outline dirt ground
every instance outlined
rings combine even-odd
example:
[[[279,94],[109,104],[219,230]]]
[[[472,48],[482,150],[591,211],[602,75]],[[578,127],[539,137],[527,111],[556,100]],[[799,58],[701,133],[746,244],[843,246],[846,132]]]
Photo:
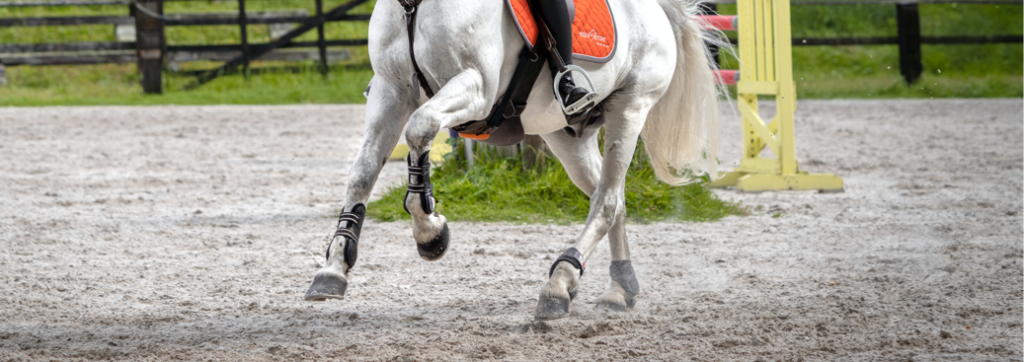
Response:
[[[837,173],[847,181],[844,193],[718,191],[721,197],[743,201],[753,214],[709,223],[661,223],[629,226],[628,233],[642,291],[635,311],[623,313],[594,312],[593,302],[607,284],[609,260],[606,241],[590,261],[570,318],[546,323],[533,322],[533,311],[550,263],[580,231],[582,226],[452,223],[451,251],[437,263],[418,258],[408,222],[367,222],[346,300],[306,303],[301,298],[319,265],[362,133],[363,106],[291,106],[0,108],[0,360],[344,360],[348,361],[547,360],[608,361],[787,361],[838,360],[931,361],[1022,361],[1022,272],[1022,167],[1024,102],[1010,100],[800,101],[797,117],[798,155],[804,170]],[[723,124],[721,159],[730,167],[739,156],[739,122],[732,117]],[[402,179],[404,164],[390,162],[375,191]]]

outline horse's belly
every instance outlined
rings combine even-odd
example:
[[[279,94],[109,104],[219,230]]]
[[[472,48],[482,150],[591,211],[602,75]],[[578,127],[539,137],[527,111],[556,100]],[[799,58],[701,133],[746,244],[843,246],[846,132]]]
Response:
[[[527,106],[521,117],[523,127],[526,134],[545,134],[560,130],[568,125],[564,115],[558,106],[554,96],[551,77],[545,69],[538,78],[529,96]]]
[[[525,134],[545,134],[560,130],[568,125],[565,117],[554,95],[553,80],[545,64],[544,69],[538,77],[528,99],[528,105],[521,116]],[[594,83],[598,97],[598,103],[602,102],[611,92],[615,82],[613,69],[617,66],[614,60],[608,63],[598,63],[583,61],[578,61],[574,63],[585,70]],[[576,85],[589,88],[585,76],[578,74],[573,74]]]

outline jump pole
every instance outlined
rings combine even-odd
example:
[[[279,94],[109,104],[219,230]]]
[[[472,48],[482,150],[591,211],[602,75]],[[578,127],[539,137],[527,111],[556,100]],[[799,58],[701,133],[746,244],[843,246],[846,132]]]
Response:
[[[744,150],[738,167],[729,172],[721,172],[718,179],[711,183],[712,187],[735,187],[743,191],[802,190],[841,191],[844,186],[842,178],[831,174],[811,174],[800,170],[795,157],[794,116],[796,105],[796,92],[792,72],[792,59],[789,0],[737,0],[738,17],[718,17],[704,20],[705,24],[724,30],[732,30],[738,27],[740,70],[738,74],[731,71],[716,71],[719,81],[726,84],[734,80],[737,88],[737,101],[743,124]],[[775,96],[777,112],[767,125],[757,113],[759,95]],[[761,153],[767,147],[776,158],[761,157]]]

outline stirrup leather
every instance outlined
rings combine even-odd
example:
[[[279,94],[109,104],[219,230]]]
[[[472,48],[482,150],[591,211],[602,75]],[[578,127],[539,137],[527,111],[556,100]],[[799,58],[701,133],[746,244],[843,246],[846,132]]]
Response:
[[[596,99],[598,95],[596,91],[596,87],[587,73],[581,67],[574,65],[566,65],[564,70],[558,72],[555,77],[553,84],[554,92],[559,104],[562,108],[563,113],[567,115],[573,115],[578,114],[590,109],[596,105]],[[572,70],[583,75],[589,86],[589,93],[571,105],[566,106],[559,91],[559,85],[562,78]]]

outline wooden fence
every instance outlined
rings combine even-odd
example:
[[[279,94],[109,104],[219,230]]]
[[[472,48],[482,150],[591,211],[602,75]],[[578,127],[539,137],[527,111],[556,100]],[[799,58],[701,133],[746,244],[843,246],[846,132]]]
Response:
[[[290,54],[274,50],[286,48],[316,48],[320,71],[327,73],[328,54],[327,47],[367,45],[367,39],[325,39],[323,26],[326,22],[370,20],[368,14],[348,14],[352,9],[368,0],[353,0],[329,10],[323,10],[322,0],[315,0],[316,14],[311,15],[296,11],[260,13],[245,12],[246,0],[237,0],[238,13],[196,14],[164,14],[163,2],[188,0],[144,0],[128,1],[90,0],[60,0],[56,1],[16,1],[0,2],[0,7],[114,5],[127,5],[128,14],[123,16],[97,16],[0,18],[0,27],[107,24],[129,28],[134,27],[134,40],[114,42],[47,43],[29,44],[0,44],[0,54],[20,53],[24,55],[9,57],[0,56],[0,73],[4,66],[70,64],[136,63],[145,93],[162,93],[162,74],[168,62],[199,60],[224,60],[225,64],[216,69],[195,73],[196,79],[185,88],[195,88],[221,75],[240,71],[250,75],[249,61],[256,58],[283,60],[310,59],[309,52]],[[793,46],[899,45],[900,70],[908,83],[913,83],[922,74],[921,44],[954,44],[1023,43],[1024,36],[1003,34],[979,36],[921,36],[918,4],[955,3],[960,5],[983,4],[1022,5],[1021,0],[924,0],[908,1],[882,0],[832,1],[792,1],[793,6],[819,5],[840,6],[869,4],[894,5],[897,22],[897,35],[889,37],[793,38]],[[239,25],[241,40],[239,44],[217,45],[167,45],[165,33],[166,26]],[[247,26],[254,24],[299,24],[268,43],[248,43]],[[313,29],[317,30],[317,42],[298,42],[295,38]],[[729,0],[720,0],[703,4],[706,13],[714,13],[718,4],[735,3]]]
[[[311,16],[302,11],[254,13],[245,11],[246,0],[237,0],[238,13],[164,14],[163,2],[193,0],[147,0],[125,1],[65,0],[60,1],[30,1],[0,2],[0,7],[122,5],[127,5],[127,15],[121,16],[102,15],[94,16],[11,18],[0,18],[0,27],[55,26],[106,24],[125,27],[133,31],[134,38],[116,42],[41,43],[29,44],[0,44],[0,54],[22,53],[18,56],[0,57],[0,66],[120,63],[136,63],[144,93],[162,93],[162,74],[166,62],[201,60],[226,60],[225,64],[219,68],[196,74],[196,80],[187,88],[195,88],[219,76],[239,71],[250,74],[249,64],[252,59],[287,60],[309,59],[308,52],[273,52],[285,48],[316,48],[321,72],[327,73],[328,46],[359,46],[368,44],[366,39],[325,39],[323,24],[328,22],[349,21],[369,21],[369,14],[348,14],[353,8],[369,0],[353,0],[329,10],[324,11],[322,0],[314,0],[316,13]],[[165,27],[194,25],[239,25],[241,44],[211,45],[167,45]],[[298,24],[283,31],[269,43],[249,43],[247,26],[255,24]],[[293,41],[299,36],[313,29],[317,31],[317,41],[307,42]]]

